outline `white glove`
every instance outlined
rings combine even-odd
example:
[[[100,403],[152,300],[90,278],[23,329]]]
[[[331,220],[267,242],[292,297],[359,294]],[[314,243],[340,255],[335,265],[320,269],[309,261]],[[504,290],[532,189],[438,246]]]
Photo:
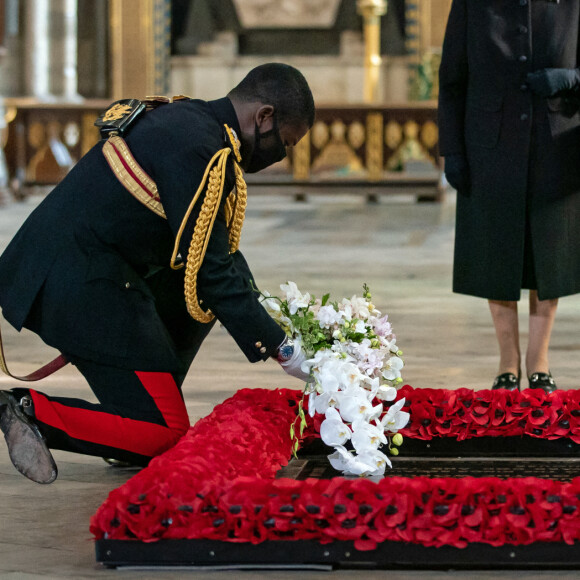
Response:
[[[283,369],[286,373],[299,379],[305,382],[309,382],[310,378],[309,373],[304,372],[301,368],[302,363],[306,361],[307,358],[302,349],[300,340],[286,338],[279,348],[278,357],[277,359]]]

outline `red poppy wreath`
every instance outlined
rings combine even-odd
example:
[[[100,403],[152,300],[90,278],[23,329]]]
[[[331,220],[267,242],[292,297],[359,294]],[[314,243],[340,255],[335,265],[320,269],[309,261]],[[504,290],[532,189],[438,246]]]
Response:
[[[300,481],[274,477],[279,469],[290,460],[295,440],[289,433],[297,421],[301,390],[243,389],[214,409],[210,415],[197,422],[174,448],[153,460],[151,464],[111,494],[91,520],[91,531],[97,539],[152,541],[163,539],[202,539],[258,543],[271,540],[316,540],[322,543],[352,539],[359,550],[370,550],[383,541],[410,542],[427,546],[446,546],[464,547],[473,541],[498,546],[506,544],[522,545],[540,541],[573,543],[580,540],[580,477],[568,483],[536,478],[413,478],[389,477],[374,481],[364,478],[309,479]],[[455,437],[460,440],[474,437],[524,435],[552,439],[562,437],[580,441],[579,391],[558,391],[550,395],[532,391],[521,392],[418,389],[406,386],[399,391],[399,399],[404,398],[412,419],[401,432],[411,438]],[[317,436],[315,420],[304,432],[302,442]]]

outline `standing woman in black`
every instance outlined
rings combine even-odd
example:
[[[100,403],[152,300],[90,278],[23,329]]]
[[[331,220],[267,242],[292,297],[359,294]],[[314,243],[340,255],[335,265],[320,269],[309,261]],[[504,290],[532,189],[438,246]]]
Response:
[[[541,388],[550,393],[557,388],[549,370],[548,349],[559,297],[580,292],[580,73],[579,42],[580,2],[576,0],[453,0],[444,42],[440,75],[439,117],[441,154],[445,157],[445,171],[448,181],[458,191],[453,286],[454,292],[488,298],[500,350],[499,370],[493,388],[519,389],[523,365],[531,388]],[[520,352],[517,306],[522,288],[529,289],[529,340],[524,361]]]

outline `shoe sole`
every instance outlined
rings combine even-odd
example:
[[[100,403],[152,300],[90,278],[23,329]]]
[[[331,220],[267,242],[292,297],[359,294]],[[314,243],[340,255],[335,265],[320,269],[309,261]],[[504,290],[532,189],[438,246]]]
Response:
[[[13,398],[8,398],[6,407],[0,418],[0,427],[4,434],[8,447],[10,458],[14,466],[22,475],[39,484],[49,484],[55,481],[58,474],[58,469],[50,451],[47,446],[42,435],[38,429],[18,407]]]

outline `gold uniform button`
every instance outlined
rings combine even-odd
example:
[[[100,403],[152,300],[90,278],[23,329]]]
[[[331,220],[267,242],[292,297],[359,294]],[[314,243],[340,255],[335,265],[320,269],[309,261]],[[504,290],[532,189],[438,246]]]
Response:
[[[261,346],[260,351],[262,354],[266,353],[266,349],[267,351],[266,347],[262,347]]]
[[[262,343],[261,342],[257,342],[256,341],[255,346],[258,348],[262,347]]]

